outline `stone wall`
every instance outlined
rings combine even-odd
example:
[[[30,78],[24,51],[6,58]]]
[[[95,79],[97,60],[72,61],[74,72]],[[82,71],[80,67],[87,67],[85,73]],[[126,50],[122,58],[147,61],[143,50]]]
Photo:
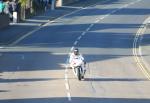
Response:
[[[59,7],[63,5],[64,5],[75,2],[80,1],[78,0],[56,0],[56,6]]]

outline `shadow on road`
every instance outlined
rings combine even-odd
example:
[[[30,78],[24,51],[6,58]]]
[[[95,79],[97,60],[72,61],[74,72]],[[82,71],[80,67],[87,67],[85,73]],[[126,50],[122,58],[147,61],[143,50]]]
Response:
[[[128,98],[93,98],[89,97],[91,98],[87,97],[72,97],[72,99],[71,103],[149,103],[150,101],[150,99],[144,99]],[[67,97],[62,97],[58,98],[45,98],[35,99],[37,98],[33,99],[35,98],[31,99],[18,99],[14,100],[16,99],[12,100],[14,99],[10,100],[0,100],[0,102],[5,103],[48,103],[46,102],[51,103],[70,103],[67,99]]]
[[[149,81],[146,79],[140,79],[132,78],[134,79],[130,78],[85,78],[84,82],[85,81],[98,82],[103,82],[101,81],[108,82],[132,82],[145,81]]]

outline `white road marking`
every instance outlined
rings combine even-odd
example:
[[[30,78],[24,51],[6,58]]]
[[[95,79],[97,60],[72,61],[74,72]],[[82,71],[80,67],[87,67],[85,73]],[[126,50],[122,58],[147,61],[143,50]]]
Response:
[[[91,28],[89,26],[86,30],[87,33]]]
[[[93,22],[90,26],[91,29],[94,25],[94,24]]]
[[[141,70],[142,72],[145,76],[146,78],[147,76],[148,80],[150,80],[150,76],[149,71],[146,67],[142,56],[142,51],[141,50],[140,43],[138,46],[139,39],[139,37],[141,41],[140,35],[143,35],[146,29],[147,28],[142,26],[145,25],[150,18],[150,17],[146,19],[141,26],[137,32],[134,39],[133,46],[133,52],[134,58],[137,64]]]
[[[67,53],[58,53],[54,52],[50,54],[57,55],[67,55]]]
[[[65,69],[65,73],[69,72],[68,71],[68,70],[69,69]],[[67,66],[65,67],[67,68]]]
[[[95,23],[97,23],[101,20],[96,20]]]
[[[70,51],[73,51],[74,47],[75,46],[71,47]]]
[[[66,72],[65,74],[65,78],[68,79],[68,76]]]
[[[24,35],[20,38],[11,44],[9,45],[12,46],[18,43],[24,39],[32,34],[37,31],[41,29],[41,27],[38,27],[38,28],[31,31]]]
[[[66,89],[69,90],[69,84],[67,83],[65,83]]]
[[[102,20],[106,17],[101,17],[100,20]]]
[[[77,45],[78,41],[75,41],[74,44],[74,46]]]
[[[80,40],[82,37],[83,36],[79,36],[77,40]]]
[[[70,6],[62,6],[60,7],[70,8],[81,9],[85,8],[84,7],[80,7]]]
[[[85,31],[81,34],[83,36],[87,33]]]
[[[67,95],[69,101],[72,101],[70,92],[68,92]]]

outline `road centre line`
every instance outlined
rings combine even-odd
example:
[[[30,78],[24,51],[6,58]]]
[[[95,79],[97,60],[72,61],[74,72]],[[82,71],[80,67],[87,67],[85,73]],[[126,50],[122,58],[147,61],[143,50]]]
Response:
[[[83,36],[87,33],[85,31],[81,34]]]
[[[66,71],[65,73],[65,78],[66,82],[68,80],[68,76]]]
[[[74,48],[74,46],[72,46],[70,50],[72,52]]]
[[[65,83],[66,89],[69,90],[69,84],[67,83]]]
[[[74,44],[74,46],[76,46],[78,42],[79,41],[75,41]]]
[[[67,92],[67,96],[69,101],[72,101],[70,92]]]
[[[89,26],[91,29],[94,25],[94,23]]]
[[[79,36],[77,40],[80,40],[82,37],[83,36]]]
[[[69,72],[68,71],[68,70],[69,69],[65,69],[65,73]],[[65,67],[67,68],[67,66]]]
[[[86,30],[87,33],[91,28],[90,25]]]

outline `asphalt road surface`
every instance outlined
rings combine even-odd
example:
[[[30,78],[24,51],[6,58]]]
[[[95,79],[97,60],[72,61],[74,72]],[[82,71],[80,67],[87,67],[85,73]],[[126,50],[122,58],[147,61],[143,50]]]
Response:
[[[47,23],[40,28],[29,33],[15,41],[11,45],[11,47],[3,49],[0,55],[0,103],[150,103],[150,85],[149,78],[146,77],[137,64],[134,58],[133,52],[134,46],[133,48],[134,38],[145,19],[149,17],[150,13],[150,0],[107,0],[85,8],[80,9],[77,11],[58,19],[51,23]],[[87,70],[84,81],[78,81],[73,74],[72,70],[65,68],[69,52],[70,52],[73,47],[78,47],[85,58],[87,62]]]

